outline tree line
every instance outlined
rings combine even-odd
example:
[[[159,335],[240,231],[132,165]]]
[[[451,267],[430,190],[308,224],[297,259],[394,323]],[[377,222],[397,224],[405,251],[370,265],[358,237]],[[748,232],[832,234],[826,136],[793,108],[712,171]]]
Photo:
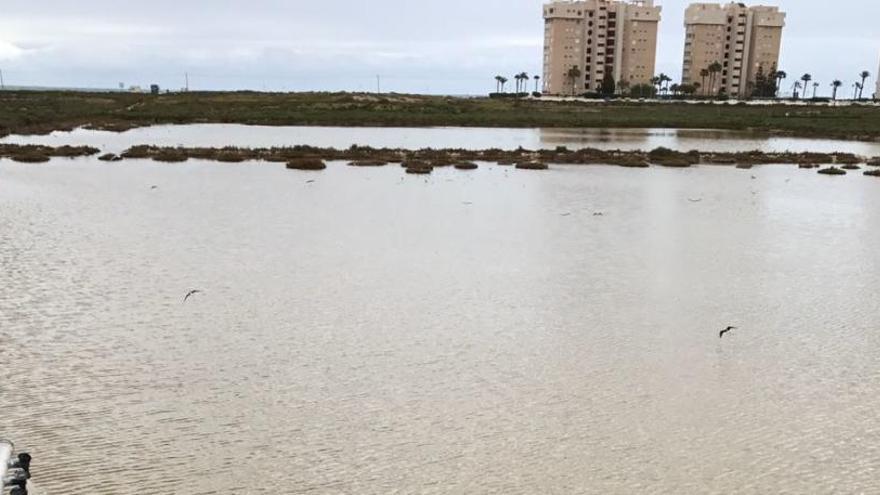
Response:
[[[595,91],[578,91],[578,83],[583,74],[580,68],[576,65],[570,68],[565,74],[571,88],[571,95],[612,97],[613,96],[625,96],[641,98],[654,98],[659,96],[717,98],[729,97],[723,84],[716,89],[720,75],[723,75],[723,66],[717,61],[700,70],[700,80],[689,83],[676,83],[668,75],[661,73],[651,79],[649,83],[631,85],[626,81],[614,81],[609,67],[606,71],[603,80]],[[780,93],[783,83],[788,77],[788,73],[775,67],[765,72],[761,65],[756,73],[754,81],[748,81],[747,95],[752,98],[780,98]],[[806,73],[792,83],[792,99],[803,100],[810,98],[817,98],[817,91],[821,84],[813,80],[812,74]],[[524,96],[529,94],[530,79],[534,81],[533,95],[538,96],[542,94],[539,88],[540,76],[535,75],[531,78],[526,71],[513,76],[516,84],[514,95]],[[866,82],[872,75],[867,71],[862,71],[852,86],[854,101],[863,99]],[[508,78],[500,75],[496,75],[496,95],[505,95]],[[831,90],[831,100],[837,100],[840,89],[845,84],[840,80],[835,78],[830,84]]]

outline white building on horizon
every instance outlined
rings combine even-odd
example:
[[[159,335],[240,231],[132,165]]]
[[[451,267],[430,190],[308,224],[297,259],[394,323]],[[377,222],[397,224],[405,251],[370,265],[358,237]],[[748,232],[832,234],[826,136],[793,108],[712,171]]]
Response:
[[[873,97],[875,100],[880,99],[880,68],[878,68],[878,72],[874,74],[876,82],[876,86],[874,95]]]

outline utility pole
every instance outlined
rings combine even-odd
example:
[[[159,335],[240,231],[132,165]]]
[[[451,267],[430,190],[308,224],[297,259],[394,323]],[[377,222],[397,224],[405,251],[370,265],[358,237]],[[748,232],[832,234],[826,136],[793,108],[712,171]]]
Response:
[[[381,80],[379,75],[376,76],[377,82],[377,94],[381,94]]]
[[[186,92],[189,92],[189,81],[188,72],[186,72],[185,75],[185,88]]]

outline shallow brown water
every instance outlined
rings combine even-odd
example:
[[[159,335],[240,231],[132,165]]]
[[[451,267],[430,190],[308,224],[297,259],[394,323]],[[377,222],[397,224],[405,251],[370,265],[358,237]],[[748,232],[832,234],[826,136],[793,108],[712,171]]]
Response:
[[[791,167],[660,169],[632,170],[612,167],[556,167],[543,173],[488,166],[472,173],[441,169],[428,178],[406,176],[399,167],[363,170],[333,164],[322,173],[293,172],[274,165],[160,164],[132,161],[110,166],[86,159],[36,166],[0,161],[0,432],[34,454],[36,480],[49,494],[286,493],[875,493],[880,491],[880,338],[877,321],[877,288],[880,284],[880,180],[860,176],[826,177]],[[717,331],[730,323],[741,328],[720,342]],[[205,290],[184,305],[181,298],[191,287]]]

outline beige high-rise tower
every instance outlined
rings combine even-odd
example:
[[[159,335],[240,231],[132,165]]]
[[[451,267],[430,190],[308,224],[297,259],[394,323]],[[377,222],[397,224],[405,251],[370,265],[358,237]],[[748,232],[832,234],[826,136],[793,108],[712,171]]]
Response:
[[[758,6],[748,7],[741,3],[715,4],[697,3],[689,6],[685,13],[686,38],[685,42],[682,84],[700,83],[701,87],[697,94],[715,95],[721,92],[734,97],[750,96],[760,70],[767,76],[778,69],[782,33],[786,15],[776,7]],[[701,72],[717,62],[721,70],[707,77],[701,76]]]
[[[623,86],[632,86],[636,84],[649,83],[654,74],[657,45],[657,32],[660,19],[661,7],[653,5],[653,0],[620,1],[616,0],[584,0],[580,1],[556,1],[544,5],[545,33],[544,58],[544,92],[550,94],[577,94],[600,91],[609,75],[618,90]]]

